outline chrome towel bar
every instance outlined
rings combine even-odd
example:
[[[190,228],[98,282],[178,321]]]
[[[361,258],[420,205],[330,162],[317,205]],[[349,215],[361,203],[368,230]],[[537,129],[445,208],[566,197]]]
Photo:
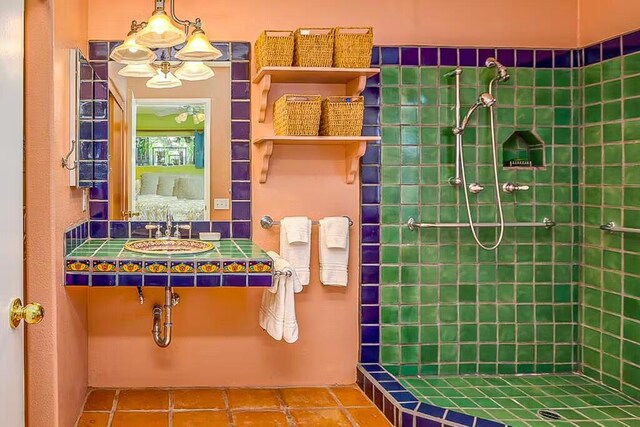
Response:
[[[270,216],[266,215],[260,218],[260,224],[263,229],[269,229],[273,227],[274,226],[278,226],[280,225],[280,221],[276,221]],[[343,216],[349,220],[349,226],[353,226],[353,222],[350,217],[347,216]],[[318,225],[320,221],[314,220],[313,219],[312,224],[313,225]]]
[[[616,226],[615,222],[611,221],[606,224],[600,225],[600,229],[604,231],[612,232],[627,233],[636,234],[640,234],[640,229],[631,228],[623,227]]]
[[[408,228],[412,231],[421,228],[464,228],[471,227],[469,223],[417,223],[414,218],[410,218],[407,223]],[[544,227],[548,229],[556,226],[555,221],[545,217],[542,222],[538,223],[519,222],[513,223],[505,223],[504,227]],[[500,223],[475,223],[474,227],[478,228],[495,227],[499,227]]]

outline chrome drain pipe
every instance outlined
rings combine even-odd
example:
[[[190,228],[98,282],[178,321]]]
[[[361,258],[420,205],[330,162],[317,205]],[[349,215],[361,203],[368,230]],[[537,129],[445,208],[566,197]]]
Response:
[[[159,347],[164,348],[168,347],[170,345],[172,336],[172,310],[180,301],[179,295],[173,292],[170,286],[166,286],[165,289],[165,294],[164,309],[158,304],[154,305],[152,313],[153,313],[153,326],[152,333],[154,341]],[[162,323],[163,312],[164,310],[164,323]]]

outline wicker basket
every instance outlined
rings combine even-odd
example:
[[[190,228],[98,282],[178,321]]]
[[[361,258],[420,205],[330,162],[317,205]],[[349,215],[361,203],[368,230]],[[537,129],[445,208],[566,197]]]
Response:
[[[306,67],[331,67],[333,62],[334,36],[334,30],[331,28],[300,28],[295,31],[294,38],[295,41],[293,66]]]
[[[339,27],[335,29],[335,35],[334,62],[333,60],[334,67],[355,68],[363,68],[370,67],[373,42],[373,31],[371,27]]]
[[[330,96],[322,101],[322,112],[320,128],[320,134],[324,136],[360,136],[362,132],[364,108],[364,98],[361,96],[352,97],[338,96]]]
[[[276,135],[307,136],[317,136],[319,131],[319,127],[321,112],[321,95],[284,95],[275,102],[274,111],[274,128]]]
[[[255,44],[256,67],[258,71],[265,66],[291,66],[293,62],[294,36],[292,31],[284,30],[265,30],[260,35]]]

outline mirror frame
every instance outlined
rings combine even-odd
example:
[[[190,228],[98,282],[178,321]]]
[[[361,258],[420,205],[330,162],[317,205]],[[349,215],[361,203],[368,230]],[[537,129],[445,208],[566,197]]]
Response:
[[[109,182],[108,150],[109,122],[108,99],[108,73],[109,53],[123,41],[111,41],[95,40],[89,42],[89,63],[93,69],[92,80],[82,79],[80,83],[81,103],[92,102],[92,119],[80,120],[79,183],[84,187],[89,187],[89,237],[94,238],[148,238],[150,233],[145,228],[147,221],[109,220],[108,186]],[[197,237],[198,233],[208,231],[220,232],[222,238],[251,238],[251,187],[250,146],[251,142],[250,55],[251,46],[249,42],[211,42],[223,55],[215,62],[230,62],[231,74],[230,88],[231,98],[231,121],[230,160],[231,164],[230,221],[191,221],[191,236]],[[173,60],[178,47],[171,48],[171,58],[164,57],[164,51],[157,52],[160,60]]]

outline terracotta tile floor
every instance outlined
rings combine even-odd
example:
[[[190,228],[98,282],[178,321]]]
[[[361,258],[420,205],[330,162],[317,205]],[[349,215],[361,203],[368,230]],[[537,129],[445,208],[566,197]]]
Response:
[[[327,387],[256,389],[243,388],[221,389],[96,389],[89,392],[84,408],[77,422],[76,427],[216,427],[220,426],[243,427],[296,427],[331,427],[335,426],[382,427],[390,426],[384,416],[356,386]]]

